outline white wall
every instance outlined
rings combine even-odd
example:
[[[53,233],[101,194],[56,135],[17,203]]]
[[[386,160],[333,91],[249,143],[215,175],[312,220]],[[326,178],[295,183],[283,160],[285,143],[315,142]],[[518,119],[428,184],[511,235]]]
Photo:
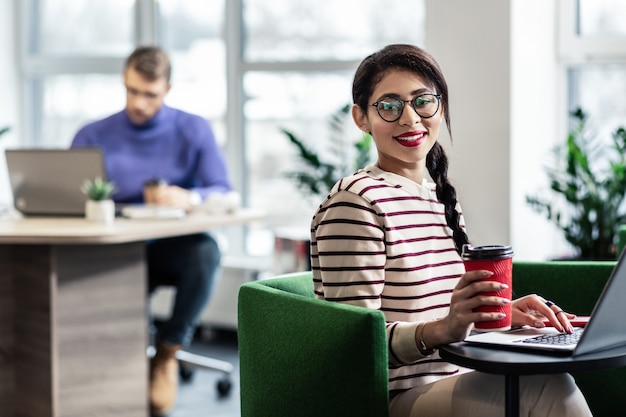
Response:
[[[450,156],[450,176],[456,186],[466,219],[470,238],[474,244],[512,243],[517,259],[540,260],[555,256],[559,250],[559,235],[541,216],[531,211],[525,203],[525,195],[533,192],[535,187],[546,185],[542,158],[558,137],[559,117],[556,52],[556,0],[426,0],[426,47],[440,63],[448,81],[450,92],[453,142],[450,146],[447,136],[441,139]]]
[[[0,137],[0,207],[11,204],[11,194],[6,169],[6,165],[4,157],[4,148],[17,145],[20,130],[19,123],[19,111],[21,107],[21,101],[18,92],[20,88],[18,77],[17,46],[18,42],[15,38],[15,29],[16,13],[13,0],[0,0],[0,55],[2,63],[0,67],[0,127],[10,126],[12,131]]]
[[[535,195],[548,189],[548,182],[545,166],[551,163],[551,152],[555,145],[564,141],[567,135],[566,78],[565,70],[557,61],[558,27],[557,0],[512,0],[512,18],[511,133],[511,223],[512,242],[520,248],[519,255],[529,259],[543,259],[569,255],[572,250],[555,226],[551,225],[544,217],[531,210],[525,199],[527,195]]]
[[[510,191],[509,182],[510,174],[509,147],[510,115],[509,90],[510,82],[509,1],[495,0],[450,0],[446,1],[428,0],[426,11],[427,21],[426,47],[440,64],[448,82],[453,142],[447,147],[450,160],[450,176],[456,186],[466,220],[469,236],[474,244],[511,243],[509,199]],[[441,137],[443,146],[450,144],[448,137]]]

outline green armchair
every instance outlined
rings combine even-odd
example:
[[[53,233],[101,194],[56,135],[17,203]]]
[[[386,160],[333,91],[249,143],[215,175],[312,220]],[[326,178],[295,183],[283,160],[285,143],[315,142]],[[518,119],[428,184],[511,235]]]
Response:
[[[388,415],[387,354],[384,317],[382,312],[314,299],[311,272],[303,272],[245,284],[240,288],[238,304],[238,333],[239,341],[241,417],[341,416],[346,417],[383,417]],[[563,308],[581,315],[589,315],[616,262],[513,262],[514,291],[515,297],[535,292],[558,303]],[[596,416],[615,416],[615,410],[626,410],[626,368],[573,374]]]
[[[238,303],[238,343],[240,359],[241,417],[303,417],[307,416],[384,417],[388,414],[387,353],[384,315],[378,311],[314,299],[311,272],[305,272],[244,284],[240,289]]]

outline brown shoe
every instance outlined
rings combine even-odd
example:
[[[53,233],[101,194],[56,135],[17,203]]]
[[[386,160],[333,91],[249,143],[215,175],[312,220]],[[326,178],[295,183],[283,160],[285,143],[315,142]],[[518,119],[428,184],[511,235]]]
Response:
[[[182,347],[179,345],[172,345],[165,343],[161,343],[157,346],[155,356],[151,359],[150,368],[150,406],[152,415],[161,416],[165,416],[171,411],[175,404],[178,386],[178,361],[175,356],[176,352]]]

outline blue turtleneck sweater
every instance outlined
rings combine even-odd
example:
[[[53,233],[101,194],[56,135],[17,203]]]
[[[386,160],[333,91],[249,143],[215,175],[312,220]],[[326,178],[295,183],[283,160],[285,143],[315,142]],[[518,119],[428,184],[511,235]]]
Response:
[[[170,184],[198,192],[204,200],[208,194],[215,192],[226,192],[231,190],[225,159],[208,122],[202,118],[164,105],[150,121],[142,125],[133,124],[124,110],[101,120],[86,125],[78,131],[72,142],[71,147],[97,147],[103,150],[108,179],[114,182],[117,190],[113,197],[116,202],[138,203],[143,201],[143,183],[150,179],[159,178],[164,179]]]

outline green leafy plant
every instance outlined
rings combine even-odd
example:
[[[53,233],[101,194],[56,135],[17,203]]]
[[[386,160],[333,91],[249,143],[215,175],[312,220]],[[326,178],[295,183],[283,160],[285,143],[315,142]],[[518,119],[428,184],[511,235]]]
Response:
[[[621,126],[612,133],[612,141],[603,140],[590,132],[587,127],[587,116],[580,108],[571,113],[575,123],[564,144],[554,148],[556,165],[546,169],[550,183],[550,189],[554,195],[552,199],[535,196],[527,196],[526,201],[536,211],[543,214],[563,232],[566,240],[578,250],[580,259],[607,260],[615,259],[618,227],[626,221],[626,212],[623,205],[626,192],[626,130]]]
[[[7,127],[0,128],[0,136],[1,136],[6,133],[10,130],[10,127],[6,126]]]
[[[371,160],[372,139],[369,134],[363,134],[358,140],[347,142],[346,123],[352,105],[346,104],[330,115],[329,122],[330,136],[328,141],[330,145],[325,153],[315,151],[312,147],[289,130],[281,128],[281,132],[287,136],[289,140],[297,149],[299,158],[303,163],[298,171],[287,172],[286,177],[293,179],[301,192],[306,198],[310,197],[319,200],[325,196],[339,179],[354,172],[358,169],[367,165]]]
[[[100,177],[96,177],[93,181],[89,179],[85,180],[80,190],[91,200],[96,201],[101,201],[110,199],[112,195],[116,189],[113,183],[109,181],[104,180]]]

